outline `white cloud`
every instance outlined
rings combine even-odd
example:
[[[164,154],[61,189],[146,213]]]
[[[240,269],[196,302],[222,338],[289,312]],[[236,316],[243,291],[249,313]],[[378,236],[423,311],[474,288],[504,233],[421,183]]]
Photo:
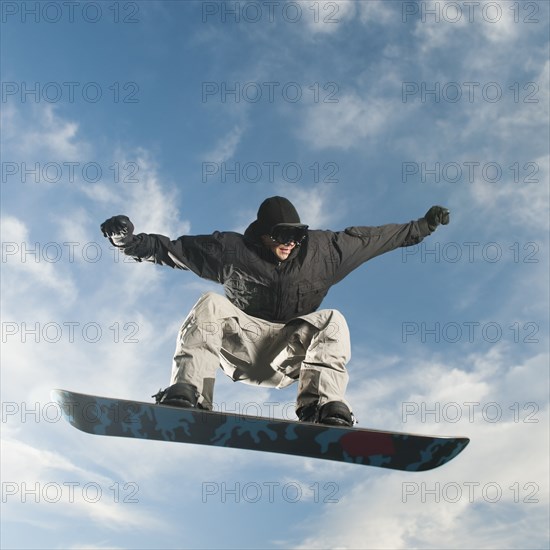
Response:
[[[99,202],[105,210],[109,208],[110,216],[121,214],[129,216],[135,227],[135,233],[139,232],[163,234],[175,238],[189,231],[190,227],[189,222],[181,220],[179,210],[177,206],[181,192],[172,184],[162,182],[155,161],[147,151],[139,149],[131,156],[129,152],[119,151],[117,158],[125,159],[119,163],[124,166],[131,162],[138,169],[132,172],[132,182],[122,182],[117,185],[102,183],[81,187],[82,191],[90,200]],[[97,228],[103,220],[97,222]]]
[[[441,2],[437,0],[429,0],[418,4],[415,11],[412,3],[407,3],[403,13],[404,20],[410,22],[416,20],[414,35],[418,39],[420,51],[426,55],[438,50],[456,46],[458,35],[466,46],[469,42],[476,41],[485,43],[487,47],[497,46],[502,48],[508,46],[518,38],[519,32],[519,25],[514,20],[509,3],[496,1],[483,4],[468,4],[457,2]]]
[[[537,547],[543,543],[546,533],[541,533],[537,528],[544,516],[543,507],[524,505],[512,501],[493,503],[489,501],[496,493],[494,482],[488,480],[477,485],[479,477],[471,478],[425,475],[405,478],[399,475],[381,475],[359,484],[349,491],[346,500],[323,512],[311,527],[316,533],[302,541],[298,548],[340,548],[389,549],[394,550],[410,548],[514,548]],[[521,528],[507,529],[509,522],[519,517]],[[475,504],[469,504],[470,493],[474,495]],[[457,494],[460,498],[454,503]]]
[[[400,8],[399,4],[394,5],[383,0],[373,0],[366,2],[359,2],[358,7],[360,14],[360,19],[363,24],[367,25],[371,23],[383,24],[385,25],[397,22],[401,23],[402,15],[400,9],[395,9],[396,7]]]
[[[284,182],[276,182],[272,195],[284,196],[290,200],[296,208],[302,222],[308,225],[312,229],[329,229],[331,224],[344,215],[346,209],[345,202],[335,194],[335,189],[329,185],[319,185],[311,189],[303,188]],[[256,219],[259,203],[256,207],[238,210],[238,222],[234,228],[235,231],[243,233],[249,225]]]
[[[221,138],[214,149],[204,155],[204,159],[206,162],[210,162],[218,164],[225,162],[231,159],[235,153],[244,132],[242,125],[235,125],[228,133],[228,134]]]
[[[548,428],[547,374],[540,378],[549,360],[546,353],[525,360],[518,366],[509,361],[506,347],[497,347],[484,354],[473,353],[454,363],[440,364],[409,354],[400,358],[401,368],[390,359],[387,371],[382,369],[367,377],[349,392],[350,401],[358,404],[358,414],[363,426],[395,429],[403,432],[468,436],[472,441],[462,454],[445,466],[416,476],[393,472],[377,471],[348,485],[342,480],[339,503],[325,509],[318,519],[303,529],[307,533],[298,546],[302,548],[471,548],[538,547],[546,537],[538,527],[547,510],[549,477],[547,462]],[[499,517],[514,522],[513,535]],[[388,358],[372,357],[373,363],[378,365]],[[532,401],[536,406],[523,407]],[[534,451],[533,441],[540,451]],[[483,525],[478,524],[482,513]]]
[[[356,15],[357,9],[356,2],[347,0],[323,0],[319,1],[305,0],[299,0],[297,3],[301,9],[300,20],[305,22],[307,30],[313,35],[322,34],[333,34],[344,30],[346,22],[351,21]],[[295,17],[289,12],[288,18]]]
[[[16,217],[8,215],[4,215],[1,221],[2,247],[2,278],[3,306],[6,307],[12,300],[14,304],[19,299],[26,297],[31,300],[37,297],[37,289],[54,292],[59,298],[68,304],[74,302],[78,293],[76,285],[70,272],[62,263],[56,260],[63,249],[59,243],[41,241],[39,233],[30,230],[24,222]]]
[[[336,148],[344,150],[363,147],[365,139],[374,138],[396,117],[394,102],[374,96],[363,98],[354,92],[345,94],[334,103],[318,103],[308,108],[299,132],[301,137],[314,149]]]
[[[80,191],[90,202],[109,208],[112,216],[123,212],[128,214],[144,231],[178,236],[189,231],[189,223],[180,219],[177,205],[180,192],[172,182],[162,182],[155,161],[145,149],[139,148],[130,152],[119,148],[107,153],[113,157],[100,158],[105,154],[93,148],[83,137],[78,123],[67,119],[57,113],[54,105],[38,105],[32,109],[31,117],[12,107],[7,110],[4,131],[9,147],[6,153],[10,158],[16,159],[20,158],[34,167],[35,161],[53,162],[59,165],[69,162],[81,163],[74,171],[74,181],[67,184],[68,168],[64,173],[63,182],[49,183],[41,178],[40,189],[47,189],[50,197],[62,196],[75,202]],[[55,208],[55,202],[49,203],[49,218],[59,226],[64,236],[76,235],[83,243],[85,237],[95,241],[100,233],[98,227],[103,220],[93,220],[89,214],[89,207],[67,208],[67,202],[60,202],[62,214]],[[91,181],[94,176],[84,177],[78,167],[90,161],[98,164],[105,178],[97,183]],[[237,127],[232,135],[232,143],[236,145],[241,132]],[[114,162],[118,163],[119,175],[109,173]]]
[[[116,486],[117,479],[75,465],[62,455],[56,452],[38,448],[22,442],[3,438],[2,447],[3,507],[3,519],[7,521],[32,522],[55,509],[55,518],[50,518],[50,528],[54,529],[63,526],[68,522],[78,520],[83,516],[93,523],[113,529],[160,529],[166,527],[162,520],[153,516],[146,510],[128,506],[121,506],[111,488]]]
[[[300,189],[288,184],[283,184],[277,189],[280,194],[287,197],[295,206],[300,216],[301,221],[309,225],[311,229],[328,229],[335,220],[342,215],[345,208],[344,203],[334,196],[334,189],[330,186],[324,186],[320,185],[311,189]]]
[[[496,47],[500,47],[504,44],[514,42],[517,38],[520,32],[520,25],[513,19],[520,14],[513,13],[514,8],[517,12],[521,11],[519,7],[509,5],[511,3],[499,0],[479,6],[477,19],[482,21],[482,32],[489,42]],[[519,17],[523,19],[525,14]]]
[[[30,115],[12,106],[7,106],[2,116],[2,124],[5,141],[9,149],[9,154],[8,158],[12,161],[20,159],[28,162],[33,161],[69,162],[90,161],[92,148],[90,144],[79,137],[79,124],[75,121],[66,119],[58,115],[58,110],[54,104],[33,105],[30,111]]]
[[[75,207],[61,216],[57,215],[53,215],[53,221],[58,227],[58,238],[59,242],[70,242],[77,243],[81,246],[92,241],[90,232],[90,228],[95,225],[97,226],[97,221],[93,219],[88,209],[81,207]],[[75,254],[74,257],[78,260],[82,260],[82,254]]]
[[[470,188],[472,199],[476,205],[495,218],[501,217],[503,212],[508,212],[506,223],[529,231],[536,230],[541,240],[546,241],[549,224],[548,214],[549,206],[549,196],[547,183],[550,174],[549,169],[549,156],[543,156],[526,163],[519,164],[516,171],[519,175],[517,183],[509,180],[507,184],[491,185],[481,179],[481,170],[476,181]]]
[[[166,297],[173,289],[162,276],[153,266],[128,264],[112,261],[107,242],[104,247],[104,263],[92,264],[66,262],[48,263],[10,262],[2,266],[4,320],[28,320],[31,326],[52,322],[63,328],[64,321],[79,323],[72,342],[65,327],[59,342],[45,342],[40,333],[23,338],[20,333],[9,337],[2,347],[2,380],[3,402],[17,407],[43,407],[51,387],[64,387],[91,393],[129,397],[150,401],[152,393],[168,384],[177,326],[188,312],[180,306],[197,296],[196,288],[178,291],[177,299]],[[214,463],[217,475],[228,475],[233,468],[223,450],[214,450],[205,462],[202,447],[190,446],[170,449],[146,442],[98,438],[79,444],[83,436],[64,422],[46,423],[42,417],[35,425],[32,412],[25,418],[11,415],[3,430],[3,479],[20,486],[22,482],[63,485],[66,481],[97,482],[111,497],[110,487],[120,478],[126,481],[139,480],[139,506],[123,506],[108,499],[98,503],[86,502],[81,495],[72,503],[65,497],[55,506],[56,518],[50,519],[51,504],[45,502],[29,506],[12,499],[5,516],[6,521],[55,529],[60,523],[73,525],[73,538],[82,517],[88,526],[101,526],[103,536],[91,538],[88,546],[101,548],[105,531],[146,530],[150,533],[168,532],[165,515],[161,512],[167,493],[157,488],[173,482],[178,475],[182,486],[197,491],[197,479],[208,479]],[[180,191],[162,179],[154,160],[145,150],[126,152],[118,149],[114,155],[122,166],[128,158],[139,166],[136,184],[88,184],[73,188],[68,196],[63,189],[53,186],[49,198],[60,192],[72,207],[49,202],[48,221],[61,241],[102,241],[95,212],[100,208],[108,209],[110,215],[125,213],[131,216],[138,231],[163,233],[175,237],[189,231],[189,224],[179,218]],[[31,217],[24,222],[8,210],[2,219],[2,239],[19,243],[32,241],[44,220]],[[68,130],[59,143],[78,143],[82,138],[77,125],[68,128],[63,119],[50,119],[54,127]],[[96,343],[84,342],[79,331],[87,321],[101,326],[102,338]],[[137,326],[136,343],[125,343],[123,338],[131,333],[123,328],[129,321]],[[70,459],[60,460],[55,449],[70,449]],[[21,118],[20,132],[24,133],[28,120]],[[188,521],[178,521],[178,528],[186,530]],[[119,325],[118,342],[111,327]],[[194,474],[191,480],[185,472],[192,467]],[[24,154],[35,159],[31,147]],[[79,303],[74,299],[78,291],[82,295]],[[13,141],[13,150],[18,150],[18,141]],[[90,456],[88,445],[93,445],[94,453]]]

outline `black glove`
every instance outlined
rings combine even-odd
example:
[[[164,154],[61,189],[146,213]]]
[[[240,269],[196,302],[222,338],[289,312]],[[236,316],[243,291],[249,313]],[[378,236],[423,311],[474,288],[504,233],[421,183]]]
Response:
[[[134,226],[128,217],[124,215],[118,215],[110,218],[101,224],[100,228],[104,236],[108,238],[114,246],[120,247],[128,244],[132,241],[133,237]]]
[[[439,206],[432,206],[428,211],[424,217],[428,224],[429,229],[432,233],[436,229],[439,224],[446,225],[449,223],[449,210],[443,207]]]

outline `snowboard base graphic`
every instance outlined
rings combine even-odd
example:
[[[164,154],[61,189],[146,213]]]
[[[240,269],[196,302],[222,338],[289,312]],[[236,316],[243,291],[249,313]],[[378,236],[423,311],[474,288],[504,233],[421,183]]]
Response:
[[[52,390],[52,397],[59,405],[65,418],[77,429],[92,434],[216,446],[285,454],[407,471],[425,471],[441,466],[456,457],[469,443],[469,439],[464,437],[431,436],[357,428],[331,426],[273,418],[257,417],[197,409],[185,409],[142,402],[83,394],[62,390]]]

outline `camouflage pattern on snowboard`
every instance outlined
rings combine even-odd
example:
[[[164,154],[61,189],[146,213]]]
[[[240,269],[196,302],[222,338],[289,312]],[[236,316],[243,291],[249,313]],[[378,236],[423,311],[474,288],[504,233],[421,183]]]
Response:
[[[459,454],[470,441],[466,437],[455,437],[428,436],[357,428],[337,427],[279,419],[248,416],[195,409],[184,409],[141,402],[101,397],[54,389],[51,396],[60,406],[64,416],[77,429],[92,434],[188,443],[279,453],[408,471],[425,471],[441,466]]]

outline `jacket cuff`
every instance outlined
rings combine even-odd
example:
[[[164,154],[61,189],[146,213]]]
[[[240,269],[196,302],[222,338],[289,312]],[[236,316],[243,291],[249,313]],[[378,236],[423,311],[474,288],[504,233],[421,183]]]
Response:
[[[144,233],[140,233],[132,236],[128,243],[120,247],[122,252],[126,255],[131,257],[135,260],[139,262],[146,258],[150,257],[152,253],[149,240],[147,238],[150,236]]]
[[[429,227],[427,220],[424,217],[417,220],[418,225],[422,236],[423,237],[430,235],[432,232]]]
[[[135,238],[136,237],[132,234],[130,235],[126,235],[122,237],[115,237],[113,236],[109,237],[109,241],[110,241],[112,245],[118,248],[123,248],[132,244]]]

